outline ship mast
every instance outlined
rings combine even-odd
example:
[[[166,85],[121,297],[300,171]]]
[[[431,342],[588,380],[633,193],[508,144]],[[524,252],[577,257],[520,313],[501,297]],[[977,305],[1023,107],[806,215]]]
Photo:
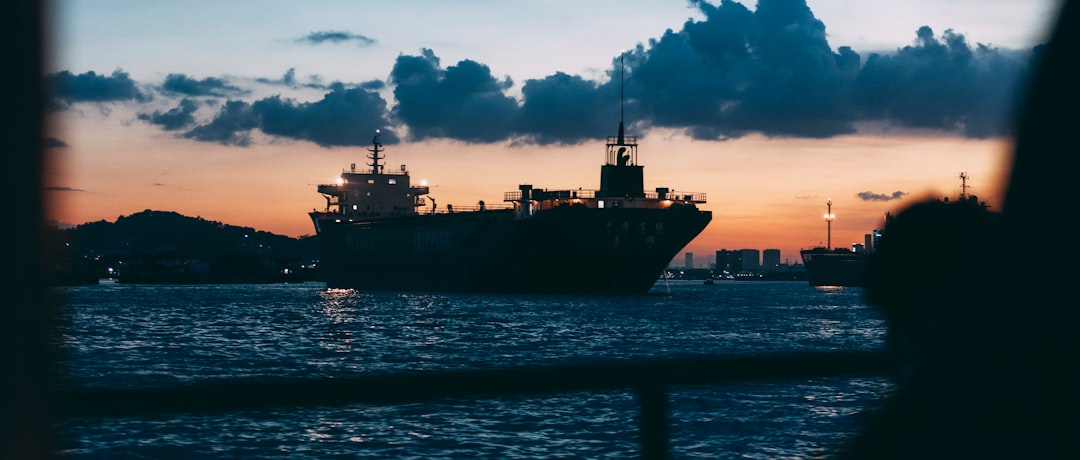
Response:
[[[624,131],[625,95],[625,50],[620,56],[620,119],[616,141],[614,145],[621,147],[616,158],[621,164],[636,164],[636,142],[633,148],[632,155],[622,156],[628,150],[624,147],[630,147],[626,142]]]
[[[625,95],[624,83],[625,81],[625,66],[624,64],[625,52],[620,54],[620,121],[618,131],[618,136],[617,143],[620,145],[624,145],[624,117]]]
[[[372,161],[368,165],[372,167],[372,173],[377,175],[381,173],[381,167],[378,160],[385,159],[385,156],[379,156],[381,146],[380,137],[380,131],[377,129],[372,141],[373,147],[368,149],[371,153],[368,158]]]

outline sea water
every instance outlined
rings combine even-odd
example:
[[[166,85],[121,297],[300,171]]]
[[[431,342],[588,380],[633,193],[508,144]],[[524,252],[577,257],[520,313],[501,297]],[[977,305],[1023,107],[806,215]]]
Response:
[[[63,319],[61,340],[66,381],[78,388],[164,387],[234,378],[337,378],[380,373],[480,369],[716,355],[752,355],[802,351],[881,350],[886,326],[877,311],[865,305],[860,288],[814,288],[803,282],[723,281],[711,285],[695,282],[659,281],[647,296],[551,296],[373,292],[328,289],[321,283],[254,285],[130,285],[105,282],[99,285],[57,288]],[[271,408],[228,413],[73,419],[59,425],[57,455],[69,458],[639,458],[638,399],[630,390],[441,400],[435,402],[378,406],[357,404],[314,408]],[[676,387],[669,394],[669,445],[673,458],[808,458],[832,453],[860,426],[860,414],[878,404],[894,387],[887,378],[867,377]]]

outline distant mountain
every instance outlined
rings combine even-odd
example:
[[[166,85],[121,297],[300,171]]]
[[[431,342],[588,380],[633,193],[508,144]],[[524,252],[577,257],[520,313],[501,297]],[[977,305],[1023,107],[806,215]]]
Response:
[[[313,265],[317,255],[316,237],[295,238],[183,215],[168,211],[145,210],[128,216],[119,216],[115,222],[101,221],[85,223],[69,228],[51,227],[49,237],[55,284],[83,284],[80,280],[115,277],[122,282],[187,283],[274,282],[314,277]],[[63,282],[64,277],[71,278],[71,282]]]

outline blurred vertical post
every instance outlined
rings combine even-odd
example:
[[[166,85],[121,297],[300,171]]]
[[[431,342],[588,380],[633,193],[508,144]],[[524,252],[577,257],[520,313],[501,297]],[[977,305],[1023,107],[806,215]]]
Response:
[[[43,119],[44,3],[34,0],[13,0],[7,4],[0,28],[9,66],[0,74],[6,96],[4,102],[8,112],[0,136],[5,147],[0,190],[4,205],[3,234],[5,260],[0,266],[0,279],[3,283],[0,305],[0,339],[3,351],[0,389],[3,393],[0,409],[0,454],[5,458],[33,459],[49,457],[52,420],[49,395],[53,392],[52,374],[54,366],[49,340],[52,314],[43,281],[44,263],[42,259],[44,211],[42,185],[44,123]]]

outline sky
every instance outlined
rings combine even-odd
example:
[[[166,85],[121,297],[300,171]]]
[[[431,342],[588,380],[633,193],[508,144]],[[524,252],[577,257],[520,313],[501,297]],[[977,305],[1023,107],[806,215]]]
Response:
[[[406,164],[414,181],[426,180],[440,206],[497,202],[521,183],[549,189],[598,188],[606,136],[615,135],[622,112],[629,134],[638,136],[646,187],[705,194],[714,221],[686,248],[702,268],[717,250],[780,248],[782,260],[795,263],[799,250],[826,243],[825,202],[832,201],[832,246],[847,246],[883,225],[883,217],[919,200],[959,194],[961,172],[968,174],[969,191],[1000,210],[1011,152],[1011,117],[1058,7],[1059,0],[907,0],[613,1],[372,1],[150,2],[134,0],[62,0],[49,3],[47,86],[49,90],[45,180],[50,218],[65,225],[108,220],[152,208],[295,237],[315,233],[306,212],[326,206],[315,186],[331,182],[352,163],[363,165],[375,129],[381,132],[389,167]]]

